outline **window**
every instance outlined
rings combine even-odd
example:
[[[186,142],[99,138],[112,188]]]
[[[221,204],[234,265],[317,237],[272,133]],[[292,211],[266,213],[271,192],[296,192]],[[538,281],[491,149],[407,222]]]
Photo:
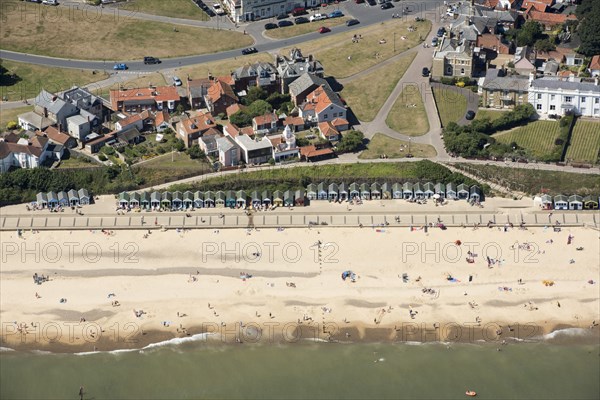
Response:
[[[584,103],[586,102],[586,97],[581,97],[581,102]]]
[[[542,94],[540,93],[541,94],[537,94],[537,99],[540,100],[542,99]]]
[[[553,111],[555,110],[555,105],[550,105],[550,110]]]
[[[594,104],[595,103],[596,104],[600,104],[600,98],[595,98]]]
[[[333,118],[336,118],[337,117],[337,113],[334,112],[333,114]]]
[[[324,114],[324,119],[327,119],[328,118],[328,114]]]
[[[465,69],[463,68],[461,68],[461,75],[464,75],[465,73]]]
[[[550,100],[555,100],[555,95],[553,94],[551,95],[550,96]]]
[[[570,96],[565,96],[564,101],[567,103],[571,103],[572,101],[572,97]]]
[[[542,109],[542,105],[541,104],[537,104],[536,107],[537,110],[541,110]]]

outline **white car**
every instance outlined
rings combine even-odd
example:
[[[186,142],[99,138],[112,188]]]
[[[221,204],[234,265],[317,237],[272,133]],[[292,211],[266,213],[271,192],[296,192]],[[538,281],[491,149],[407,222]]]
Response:
[[[179,77],[175,76],[173,76],[173,82],[175,86],[182,86],[182,82]]]
[[[311,22],[318,21],[327,19],[328,18],[327,15],[323,15],[323,14],[318,13],[313,15],[309,18],[310,23]]]
[[[42,4],[49,5],[58,5],[58,1],[56,0],[43,0],[42,3]]]

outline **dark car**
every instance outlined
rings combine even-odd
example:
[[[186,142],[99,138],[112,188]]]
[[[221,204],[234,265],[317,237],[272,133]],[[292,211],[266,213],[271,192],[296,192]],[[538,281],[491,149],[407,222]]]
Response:
[[[243,55],[246,55],[256,53],[258,52],[256,48],[252,47],[248,47],[250,48],[246,48],[241,51]]]
[[[351,19],[347,21],[346,20],[346,25],[349,26],[351,26],[356,25],[360,23],[360,21],[356,19]]]
[[[437,32],[437,36],[440,37],[444,36],[445,32],[446,32],[445,28],[441,27],[442,28],[439,28]]]
[[[216,13],[211,9],[207,7],[207,8],[202,10],[210,17],[215,17],[216,15]]]
[[[275,18],[278,20],[282,20],[288,18],[288,15],[284,13],[280,14]]]
[[[278,25],[280,28],[289,26],[293,26],[295,24],[291,21],[287,20],[283,20],[278,23]]]
[[[308,23],[309,21],[309,19],[305,17],[296,17],[294,21],[296,25],[301,24]]]
[[[430,72],[428,68],[427,67],[423,67],[422,71],[422,75],[423,77],[427,77],[429,76],[429,72]]]
[[[147,57],[144,57],[144,64],[160,64],[161,62],[161,60],[157,58],[149,56],[145,56]]]
[[[377,4],[375,0],[366,0],[369,5],[372,6],[376,6],[376,4]]]
[[[381,5],[381,9],[385,10],[389,9],[394,8],[393,4],[391,3],[385,3]]]
[[[468,110],[465,116],[466,119],[469,120],[473,120],[475,117],[475,112],[471,110]]]
[[[278,28],[278,25],[274,23],[269,23],[265,24],[264,28],[265,30],[269,30]]]

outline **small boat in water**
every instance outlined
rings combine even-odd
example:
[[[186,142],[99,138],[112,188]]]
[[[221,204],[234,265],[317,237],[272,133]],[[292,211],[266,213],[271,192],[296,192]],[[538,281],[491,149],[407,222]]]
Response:
[[[470,397],[474,397],[478,394],[476,392],[471,390],[467,390],[465,394]]]

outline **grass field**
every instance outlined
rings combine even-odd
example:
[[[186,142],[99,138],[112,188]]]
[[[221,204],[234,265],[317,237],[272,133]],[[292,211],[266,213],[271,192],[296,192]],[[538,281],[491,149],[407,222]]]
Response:
[[[402,92],[396,101],[386,119],[387,125],[396,131],[409,136],[419,136],[429,132],[429,125],[421,95],[418,86],[413,84],[409,84],[403,88]]]
[[[482,179],[494,182],[500,182],[514,190],[517,190],[534,195],[540,193],[541,188],[547,189],[549,194],[553,195],[562,194],[579,194],[583,195],[600,193],[600,175],[594,174],[582,174],[526,168],[501,167],[493,165],[473,164],[454,164],[461,169]]]
[[[162,58],[217,52],[247,46],[253,42],[250,36],[231,31],[178,25],[176,33],[172,24],[138,20],[108,13],[100,14],[93,10],[66,11],[61,7],[48,7],[30,3],[21,2],[16,4],[21,13],[13,16],[6,13],[7,17],[0,26],[0,35],[3,49],[28,53],[73,59],[88,59],[105,60],[112,65],[113,60],[135,60],[149,54]]]
[[[504,115],[505,111],[501,111],[482,109],[478,109],[476,115],[475,120],[479,120],[483,119],[487,117],[491,121],[493,121],[499,118],[503,115]]]
[[[26,106],[5,110],[0,108],[0,129],[5,129],[8,122],[13,121],[17,122],[17,116],[19,115],[33,110],[33,106]]]
[[[467,108],[467,100],[461,93],[446,89],[432,88],[439,114],[442,126],[446,126],[451,122],[457,122],[465,115]]]
[[[534,121],[525,126],[503,133],[499,133],[492,136],[499,142],[504,143],[509,143],[516,142],[518,146],[525,148],[536,158],[541,158],[550,153],[555,146],[555,141],[558,137],[560,133],[558,121]]]
[[[207,14],[198,7],[190,0],[131,0],[123,4],[118,8],[133,12],[138,12],[164,16],[168,17],[199,20],[202,21],[206,21],[210,19]]]
[[[0,83],[0,97],[5,98],[9,101],[29,99],[38,95],[42,88],[53,93],[67,89],[75,85],[81,86],[107,78],[108,76],[101,72],[94,74],[89,70],[47,67],[39,65],[29,64],[3,60],[2,67],[6,68],[8,72],[3,77]],[[8,75],[14,74],[19,78],[14,82]]]
[[[416,52],[412,52],[401,57],[398,61],[385,66],[353,81],[345,85],[340,95],[344,98],[356,117],[360,120],[365,122],[372,121],[381,107],[389,96],[416,56]]]
[[[573,130],[570,144],[567,150],[566,157],[567,160],[578,162],[594,163],[598,163],[599,159],[600,145],[600,123],[591,121],[578,120]]]
[[[392,138],[380,133],[376,133],[370,141],[366,148],[359,156],[360,159],[376,159],[384,155],[388,158],[405,158],[409,153],[409,142]],[[410,154],[417,158],[426,158],[435,157],[437,153],[434,147],[426,144],[410,143]]]
[[[340,79],[348,77],[375,65],[400,53],[414,47],[421,42],[420,37],[426,37],[431,29],[431,23],[428,21],[417,23],[400,19],[386,21],[379,24],[355,30],[350,33],[324,34],[322,38],[302,44],[301,49],[304,55],[313,54],[323,64],[326,74]],[[363,36],[357,43],[353,43],[352,39],[354,34]],[[289,55],[290,46],[279,53]],[[411,25],[416,28],[412,33],[407,30]],[[385,39],[385,44],[380,44],[381,39]],[[394,53],[394,35],[396,44]]]
[[[268,53],[260,53],[232,58],[219,61],[183,67],[176,69],[176,72],[181,79],[185,79],[188,75],[193,79],[208,77],[209,72],[214,76],[220,76],[229,75],[234,70],[244,65],[259,62],[274,62],[274,57]]]
[[[341,17],[314,22],[274,29],[265,31],[265,36],[275,39],[283,39],[315,32],[321,27],[326,27],[330,28],[336,26],[342,25],[351,18],[345,17]]]

